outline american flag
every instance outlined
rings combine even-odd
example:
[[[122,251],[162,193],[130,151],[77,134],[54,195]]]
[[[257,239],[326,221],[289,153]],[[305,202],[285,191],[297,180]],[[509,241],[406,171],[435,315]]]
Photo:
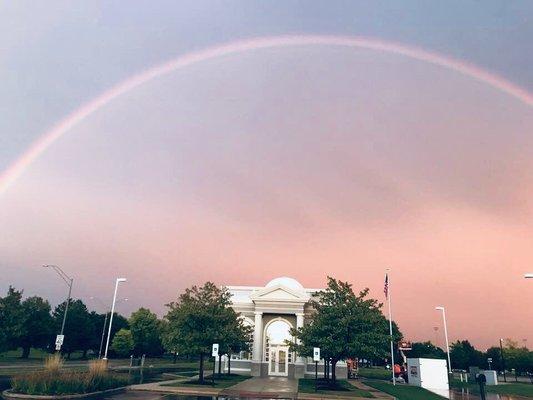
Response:
[[[384,289],[384,293],[386,298],[388,298],[388,291],[389,287],[388,278],[388,274],[386,274],[385,278]]]

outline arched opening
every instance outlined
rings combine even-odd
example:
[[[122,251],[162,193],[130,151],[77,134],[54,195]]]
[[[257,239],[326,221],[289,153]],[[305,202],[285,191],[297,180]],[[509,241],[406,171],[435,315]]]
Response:
[[[264,353],[265,361],[268,362],[268,371],[269,375],[280,376],[288,376],[288,366],[292,361],[293,356],[289,351],[288,343],[293,339],[290,333],[291,325],[289,322],[281,318],[276,318],[268,323],[265,328],[264,335]]]

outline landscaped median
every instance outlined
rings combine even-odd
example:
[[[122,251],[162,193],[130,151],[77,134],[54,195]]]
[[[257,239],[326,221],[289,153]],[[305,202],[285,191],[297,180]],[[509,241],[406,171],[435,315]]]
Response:
[[[62,361],[59,356],[53,356],[46,361],[44,370],[34,371],[17,375],[13,377],[11,382],[12,388],[3,392],[3,396],[7,398],[19,398],[60,399],[88,397],[98,395],[106,394],[112,391],[118,391],[124,388],[129,384],[129,380],[114,373],[108,371],[105,362],[101,361],[97,361],[90,363],[88,371],[70,371],[61,369]]]
[[[298,393],[301,393],[315,395],[324,395],[336,397],[372,398],[375,397],[369,392],[358,388],[354,386],[346,380],[337,380],[335,384],[331,384],[323,379],[319,379],[315,384],[315,379],[300,379],[298,383]]]

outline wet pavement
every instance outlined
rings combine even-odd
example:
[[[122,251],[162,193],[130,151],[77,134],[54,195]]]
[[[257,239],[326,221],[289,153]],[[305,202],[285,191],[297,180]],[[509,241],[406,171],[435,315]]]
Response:
[[[197,396],[181,395],[165,393],[132,391],[127,391],[122,393],[110,396],[104,397],[98,400],[207,400],[218,399],[222,400],[226,398],[218,396]]]
[[[272,377],[265,378],[253,377],[222,391],[220,395],[227,396],[236,396],[248,398],[256,397],[257,398],[296,398],[298,390],[298,379],[292,379]]]
[[[480,400],[481,398],[477,395],[471,393],[466,389],[458,389],[450,391],[449,400]],[[490,393],[486,393],[486,400],[529,400],[532,398],[513,395],[505,395]]]

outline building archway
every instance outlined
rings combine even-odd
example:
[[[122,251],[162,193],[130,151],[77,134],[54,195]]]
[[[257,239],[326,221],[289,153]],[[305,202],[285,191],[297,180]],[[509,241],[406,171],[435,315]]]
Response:
[[[289,347],[287,342],[293,339],[290,330],[293,326],[289,321],[281,317],[277,317],[267,323],[264,329],[263,336],[264,340],[263,341],[264,345],[263,354],[264,361],[268,363],[268,374],[274,376],[287,376],[288,374],[289,364],[293,362],[294,355],[289,351]]]

